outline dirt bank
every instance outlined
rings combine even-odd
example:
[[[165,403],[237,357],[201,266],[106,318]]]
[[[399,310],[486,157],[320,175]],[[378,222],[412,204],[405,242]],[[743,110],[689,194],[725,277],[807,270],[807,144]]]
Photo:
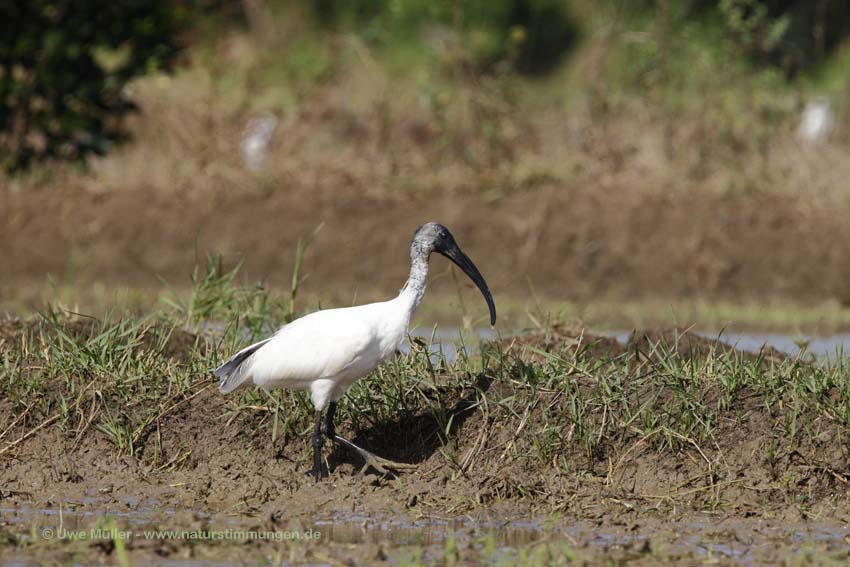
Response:
[[[341,407],[339,433],[386,457],[418,465],[415,471],[389,476],[361,471],[357,455],[326,447],[329,477],[317,484],[309,475],[312,410],[305,398],[286,394],[274,400],[248,389],[223,398],[208,371],[214,348],[206,339],[153,320],[113,324],[89,319],[4,321],[0,329],[0,535],[8,539],[10,556],[37,563],[62,564],[82,558],[99,561],[129,552],[138,561],[191,559],[242,562],[246,557],[267,558],[272,545],[295,561],[396,562],[407,553],[449,555],[473,563],[489,548],[481,534],[493,532],[500,550],[531,544],[544,554],[613,558],[635,565],[701,563],[705,549],[716,547],[729,564],[750,564],[751,558],[771,562],[797,557],[801,543],[827,557],[846,556],[844,524],[850,521],[847,407],[850,381],[841,369],[824,370],[772,352],[742,353],[710,340],[673,330],[637,332],[625,345],[579,328],[556,327],[485,348],[484,371],[464,363],[435,368],[422,354],[402,357],[351,391]],[[210,542],[143,535],[142,527],[196,531],[238,529],[267,533],[316,530],[322,542]],[[120,549],[114,536],[88,541],[32,535],[56,528],[56,518],[66,529],[85,530],[114,526],[137,531]]]
[[[160,288],[159,276],[179,285],[186,282],[197,259],[209,252],[222,252],[232,265],[242,259],[248,280],[260,279],[277,288],[288,286],[296,243],[324,223],[304,262],[305,290],[348,302],[357,290],[360,298],[393,294],[406,278],[408,240],[417,225],[436,218],[449,226],[488,279],[496,296],[528,295],[530,287],[542,297],[578,300],[593,298],[704,298],[765,301],[779,298],[797,303],[850,299],[850,265],[845,260],[850,250],[850,220],[836,208],[808,203],[804,198],[760,193],[732,195],[635,190],[624,187],[576,187],[560,184],[483,200],[480,194],[444,192],[375,197],[355,186],[343,188],[322,178],[311,185],[296,179],[263,192],[234,189],[205,195],[129,191],[94,194],[81,189],[51,188],[14,193],[0,189],[0,253],[5,258],[0,293],[10,298],[42,287],[49,273],[57,282]],[[452,293],[451,277],[434,282],[433,288]],[[447,269],[448,264],[435,263],[437,275]]]
[[[246,506],[268,517],[332,510],[454,514],[480,509],[561,512],[576,518],[612,521],[625,515],[714,510],[736,517],[850,517],[846,494],[850,472],[844,446],[848,428],[839,415],[847,401],[844,375],[826,374],[773,353],[743,355],[699,337],[668,332],[638,333],[628,346],[584,332],[554,329],[543,335],[517,339],[491,355],[483,373],[450,372],[426,389],[428,368],[413,365],[385,385],[374,378],[347,403],[340,426],[343,434],[389,458],[418,465],[417,471],[393,477],[358,475],[358,458],[342,450],[329,450],[330,478],[318,485],[308,476],[310,411],[301,409],[297,398],[285,398],[280,417],[264,398],[220,396],[199,358],[210,357],[194,336],[178,331],[144,340],[153,330],[144,327],[130,344],[144,362],[153,351],[176,371],[187,367],[197,377],[177,392],[152,392],[159,402],[120,402],[119,394],[138,385],[132,368],[114,379],[92,353],[83,387],[73,386],[77,378],[61,378],[69,366],[43,347],[57,368],[47,373],[20,358],[53,330],[40,324],[4,323],[0,345],[8,362],[6,394],[0,401],[2,431],[0,485],[6,502],[82,501],[91,497],[153,499],[168,506],[222,511]],[[365,423],[354,407],[396,385],[395,380],[408,380],[398,413],[381,410]],[[85,354],[105,331],[88,320],[63,326],[62,341],[79,340]],[[114,422],[136,432],[127,447],[116,441]],[[800,382],[800,389],[783,390],[776,380]],[[151,406],[154,418],[139,418]]]

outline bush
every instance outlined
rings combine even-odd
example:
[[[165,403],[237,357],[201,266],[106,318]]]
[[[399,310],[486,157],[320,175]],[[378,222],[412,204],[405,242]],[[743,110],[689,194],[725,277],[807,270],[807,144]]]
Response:
[[[456,2],[434,2],[430,0],[312,0],[313,11],[318,20],[327,25],[346,25],[358,29],[368,39],[393,43],[416,34],[429,26],[449,27],[457,31],[471,51],[479,66],[486,67],[502,60],[510,60],[518,71],[529,73],[544,73],[555,67],[562,57],[574,44],[578,35],[577,26],[570,18],[563,0],[460,0]]]
[[[19,2],[0,2],[0,168],[11,171],[22,169],[37,160],[54,158],[76,160],[91,152],[102,153],[115,141],[122,137],[120,118],[134,107],[124,91],[129,80],[148,71],[170,67],[178,48],[176,40],[182,5],[172,0],[88,0],[84,2],[69,2],[65,0],[27,0]]]

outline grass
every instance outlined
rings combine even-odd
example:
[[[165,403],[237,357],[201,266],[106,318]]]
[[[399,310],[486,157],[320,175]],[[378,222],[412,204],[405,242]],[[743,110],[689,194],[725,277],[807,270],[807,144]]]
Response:
[[[599,330],[682,327],[701,331],[768,332],[805,335],[826,335],[850,332],[850,310],[834,301],[825,301],[818,304],[798,303],[781,299],[743,302],[698,299],[632,300],[597,298],[581,302],[561,300],[533,295],[529,298],[499,295],[499,320],[501,328],[539,330],[554,323],[581,321],[587,327]],[[232,270],[227,278],[216,279],[226,270],[212,257],[207,270],[194,273],[191,286],[172,286],[143,289],[126,287],[114,289],[101,284],[85,285],[58,285],[48,282],[40,289],[34,286],[21,291],[18,297],[8,294],[0,302],[0,313],[26,317],[36,305],[51,304],[63,309],[105,317],[116,311],[139,315],[163,310],[180,312],[186,321],[215,320],[221,322],[229,319],[228,311],[246,313],[240,322],[259,336],[264,330],[258,324],[287,320],[299,312],[291,294],[294,289],[302,308],[317,309],[323,305],[338,304],[347,298],[320,296],[300,289],[300,284],[286,289],[268,287],[260,283],[249,284]],[[463,300],[456,294],[430,290],[414,318],[413,327],[431,326],[435,322],[445,326],[458,327],[458,311],[464,312]],[[357,297],[346,299],[353,303],[364,303],[386,298],[373,290],[362,290]],[[214,280],[205,284],[198,279],[213,274]],[[236,293],[240,297],[225,297]],[[223,287],[216,291],[211,286]]]
[[[49,309],[31,326],[11,342],[7,339],[2,358],[3,393],[7,405],[9,421],[2,426],[4,436],[12,436],[14,426],[24,433],[7,442],[0,452],[6,452],[38,430],[49,425],[63,435],[79,440],[93,428],[103,434],[114,446],[118,454],[138,457],[155,423],[189,395],[199,378],[208,371],[209,348],[199,339],[184,342],[181,346],[189,354],[180,363],[166,352],[177,327],[172,324],[165,324],[156,316],[97,321],[83,318],[69,319],[67,315]],[[158,465],[157,455],[161,452],[153,441],[153,464]],[[34,427],[26,432],[26,424]]]
[[[815,473],[846,479],[846,449],[837,460],[812,444],[827,432],[830,446],[848,447],[850,427],[850,373],[843,359],[828,367],[717,351],[701,356],[683,356],[685,335],[632,344],[630,351],[599,354],[606,347],[599,340],[561,336],[551,328],[545,334],[508,346],[490,345],[475,357],[461,357],[454,365],[427,357],[425,345],[415,343],[412,355],[394,358],[352,389],[342,405],[340,419],[345,429],[389,435],[409,418],[425,414],[433,419],[441,469],[450,470],[452,478],[488,479],[499,473],[485,463],[497,460],[504,484],[476,504],[487,508],[495,502],[545,499],[558,489],[545,481],[554,474],[579,479],[595,491],[627,483],[630,461],[640,456],[665,464],[673,455],[693,460],[697,481],[671,483],[656,494],[633,492],[633,501],[650,500],[661,506],[698,499],[704,511],[732,504],[723,496],[726,488],[740,481],[734,431],[741,428],[769,437],[752,462],[799,453],[810,457]],[[84,319],[48,310],[19,332],[3,334],[0,359],[0,459],[22,448],[29,437],[45,429],[83,445],[91,435],[107,438],[115,454],[137,459],[162,472],[182,467],[180,456],[163,462],[152,430],[183,402],[212,385],[207,372],[218,360],[216,341],[199,337],[175,342],[185,324],[184,311],[165,311],[141,318]],[[571,540],[551,536],[536,542],[506,545],[484,530],[429,545],[386,544],[384,556],[398,565],[459,565],[473,562],[494,565],[673,565],[695,552],[671,547],[662,536],[650,537],[651,545],[615,545],[609,548],[577,547]],[[307,462],[309,449],[302,441],[312,422],[312,408],[304,393],[278,392],[270,399],[252,388],[232,397],[221,420],[256,428],[275,443],[288,445]],[[255,556],[261,562],[270,557],[323,560],[373,553],[372,548],[331,542],[252,545],[190,541],[193,557],[240,561]],[[6,540],[17,552],[60,563],[70,557],[83,562],[114,546],[120,564],[131,565],[152,548],[132,539],[94,545],[88,541],[39,542],[36,528]],[[819,489],[780,465],[774,480],[744,479],[753,487],[780,492],[789,505],[809,510]],[[784,565],[839,564],[847,556],[836,550],[787,544]],[[762,430],[751,427],[752,419],[772,419]],[[123,527],[106,518],[97,524],[113,530]],[[198,280],[215,289],[225,288],[205,277]],[[473,430],[470,412],[485,424]],[[563,496],[558,496],[549,507],[557,512]],[[223,296],[244,297],[230,289]],[[467,403],[456,403],[462,393]]]
[[[822,519],[825,502],[842,498],[850,475],[850,368],[843,357],[821,366],[764,352],[749,356],[680,332],[634,337],[625,348],[578,328],[566,331],[542,318],[535,333],[483,346],[474,357],[463,352],[454,363],[430,355],[428,340],[412,340],[410,355],[393,357],[350,390],[339,409],[340,432],[370,437],[400,460],[424,460],[408,482],[429,482],[430,476],[443,474],[446,505],[436,511],[450,518],[461,505],[450,498],[456,490],[466,510],[483,512],[495,506],[535,505],[554,515],[574,513],[573,501],[585,507],[614,502],[619,510],[666,518],[669,511],[685,508],[712,515],[746,506],[767,510],[798,510],[804,518]],[[209,372],[223,357],[297,315],[299,274],[296,270],[289,293],[278,297],[262,287],[241,285],[237,270],[225,271],[214,258],[195,274],[192,293],[174,294],[147,315],[129,312],[93,318],[50,307],[24,322],[0,322],[0,461],[39,457],[27,453],[27,443],[41,436],[62,441],[70,456],[102,439],[108,446],[101,458],[138,462],[148,478],[194,470],[192,444],[165,451],[159,438],[162,428],[184,427],[177,415],[215,386]],[[483,529],[469,536],[449,537],[432,545],[387,545],[381,556],[399,565],[457,565],[473,563],[496,565],[673,565],[696,551],[672,549],[663,537],[643,546],[627,544],[600,549],[575,545],[570,537],[549,537],[530,543],[504,545]],[[309,468],[313,408],[305,392],[277,391],[271,394],[245,387],[204,412],[200,435],[210,435],[216,445],[238,442],[245,453],[268,446],[299,472]],[[194,556],[244,562],[245,558],[328,562],[328,558],[374,554],[373,548],[332,542],[253,545],[183,541]],[[137,541],[39,543],[35,525],[29,534],[0,534],[18,552],[58,563],[115,554],[120,564],[131,565],[152,548]],[[847,555],[818,547],[802,551],[797,544],[787,544],[786,564],[839,564]],[[174,553],[175,543],[161,543],[157,553]],[[97,524],[117,529],[116,521],[104,520]],[[462,492],[472,482],[475,491]]]
[[[680,487],[640,497],[670,500],[705,490],[704,506],[715,506],[725,483],[733,481],[741,428],[763,437],[759,453],[773,476],[762,480],[764,489],[799,492],[774,464],[799,451],[822,463],[814,469],[845,480],[850,434],[850,369],[843,357],[823,366],[768,354],[748,355],[703,342],[689,351],[692,336],[674,333],[641,341],[637,338],[625,350],[608,340],[546,326],[540,334],[523,339],[485,345],[477,356],[462,355],[452,364],[429,356],[426,341],[413,341],[411,355],[394,357],[352,388],[340,408],[339,419],[344,428],[411,444],[398,450],[407,459],[433,445],[453,475],[466,476],[477,467],[490,476],[500,474],[485,463],[497,458],[501,470],[533,471],[524,475],[508,475],[500,489],[482,499],[540,498],[553,490],[544,483],[550,473],[595,477],[607,485],[620,483],[633,458],[648,451],[659,459],[695,458],[694,474],[703,474],[708,484]],[[223,272],[215,261],[199,273],[189,303],[176,302],[147,316],[109,316],[93,319],[51,309],[4,334],[0,349],[0,457],[23,448],[28,439],[47,430],[81,445],[92,434],[108,440],[116,455],[133,457],[163,471],[181,467],[182,454],[163,460],[156,433],[165,418],[214,385],[209,374],[222,357],[292,317],[296,287],[284,305],[270,298],[266,289],[238,287],[235,271]],[[278,391],[270,395],[249,387],[228,398],[222,422],[237,423],[245,431],[256,429],[306,463],[308,445],[299,442],[312,425],[313,409],[305,392]],[[826,451],[824,438],[841,451]],[[410,437],[399,437],[398,429],[411,429]],[[198,333],[185,332],[188,323]]]

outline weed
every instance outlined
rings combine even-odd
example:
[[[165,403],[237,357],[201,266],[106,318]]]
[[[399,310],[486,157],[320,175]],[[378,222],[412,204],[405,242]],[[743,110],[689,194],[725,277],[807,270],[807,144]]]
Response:
[[[436,453],[454,475],[465,475],[481,464],[483,454],[499,456],[500,470],[523,470],[523,475],[507,474],[496,495],[535,498],[548,493],[544,479],[550,474],[601,476],[616,484],[636,457],[654,454],[660,458],[689,459],[706,486],[684,487],[653,497],[670,498],[705,490],[704,507],[715,508],[723,503],[718,486],[735,480],[726,455],[732,444],[747,441],[737,433],[757,423],[765,466],[774,469],[791,458],[802,462],[783,490],[797,494],[807,506],[816,496],[812,485],[796,490],[800,477],[845,478],[847,455],[818,457],[818,439],[827,437],[842,445],[850,436],[850,375],[844,359],[817,365],[790,358],[745,354],[683,333],[633,337],[627,350],[586,334],[564,337],[558,328],[547,327],[536,339],[484,344],[476,355],[461,354],[452,364],[433,352],[428,342],[411,339],[411,354],[392,358],[349,390],[338,411],[340,428],[394,439],[403,458],[416,459]],[[181,329],[189,322],[204,330],[205,317],[223,318],[221,330],[234,349],[294,313],[298,281],[297,272],[288,299],[275,299],[257,287],[239,288],[236,271],[222,272],[219,262],[210,262],[196,280],[191,299],[146,316],[115,316],[93,319],[48,308],[0,345],[0,456],[14,452],[36,434],[50,432],[72,441],[73,448],[90,435],[101,435],[119,455],[140,459],[161,470],[175,470],[190,460],[185,450],[166,457],[156,435],[164,419],[214,384],[209,375],[221,351],[222,336],[207,331],[211,341]],[[224,401],[224,411],[214,418],[247,432],[259,431],[270,438],[272,447],[288,446],[303,458],[308,444],[289,444],[305,437],[313,421],[313,408],[305,392],[278,391],[271,395],[247,387]],[[251,329],[250,335],[237,333],[235,329]],[[477,496],[481,504],[493,496]]]

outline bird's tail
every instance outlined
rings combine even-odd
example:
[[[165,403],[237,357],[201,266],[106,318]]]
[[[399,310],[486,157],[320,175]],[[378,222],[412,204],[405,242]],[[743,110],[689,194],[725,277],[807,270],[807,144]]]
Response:
[[[219,389],[222,394],[227,394],[233,391],[245,381],[249,376],[247,363],[251,356],[256,351],[268,342],[271,339],[267,339],[249,346],[243,349],[230,358],[228,361],[213,371],[213,375],[220,378]]]

